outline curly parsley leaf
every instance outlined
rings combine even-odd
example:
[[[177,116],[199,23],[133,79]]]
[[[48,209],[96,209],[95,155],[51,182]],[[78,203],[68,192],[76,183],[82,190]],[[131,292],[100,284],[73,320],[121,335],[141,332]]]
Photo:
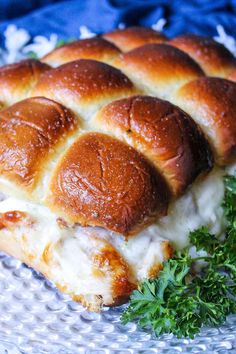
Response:
[[[30,59],[35,59],[35,60],[39,59],[37,54],[35,52],[31,51],[28,53],[27,52],[27,57]]]
[[[70,38],[68,39],[59,39],[57,43],[56,42],[56,47],[54,48],[59,48],[65,45],[66,44],[72,43],[72,42],[76,41],[76,38]]]
[[[224,177],[225,193],[224,199],[222,205],[224,209],[226,219],[229,223],[229,227],[232,228],[236,228],[236,177],[228,175]]]
[[[191,258],[188,253],[188,249],[176,252],[173,259],[168,260],[163,264],[163,268],[156,279],[152,280],[145,280],[131,296],[129,305],[122,316],[122,320],[125,324],[130,321],[137,321],[140,327],[153,331],[157,336],[164,333],[172,333],[179,337],[188,337],[193,338],[199,331],[203,325],[217,326],[223,323],[228,315],[232,313],[236,313],[236,177],[227,175],[224,179],[225,187],[225,193],[223,205],[225,216],[228,223],[228,227],[223,241],[221,241],[211,234],[205,226],[191,232],[189,236],[191,244],[195,246],[197,250],[201,250],[205,251],[206,256],[199,257],[207,262],[199,274],[193,274],[193,268],[194,264],[199,258]]]
[[[54,49],[59,48],[65,45],[66,44],[72,43],[72,42],[76,41],[76,38],[71,38],[66,40],[64,39],[59,39],[56,44]],[[36,59],[36,60],[40,59],[37,53],[33,51],[31,51],[27,53],[27,57],[31,59]]]

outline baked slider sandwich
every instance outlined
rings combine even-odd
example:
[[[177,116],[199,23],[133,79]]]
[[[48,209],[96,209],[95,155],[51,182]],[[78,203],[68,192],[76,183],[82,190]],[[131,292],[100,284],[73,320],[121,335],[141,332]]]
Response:
[[[236,60],[223,47],[194,38],[170,41],[163,35],[147,29],[133,28],[113,32],[102,36],[67,44],[46,55],[41,61],[28,60],[0,68],[0,190],[1,194],[0,211],[0,249],[41,272],[61,290],[93,311],[99,311],[104,306],[112,306],[124,303],[143,280],[156,278],[165,261],[171,257],[174,249],[180,249],[189,244],[188,235],[189,231],[204,224],[214,233],[221,236],[225,228],[221,203],[224,191],[223,175],[233,171],[236,160],[236,83],[227,79],[234,70]],[[203,57],[194,55],[194,48],[204,44],[219,60],[212,69],[218,78],[213,77],[209,65]],[[185,40],[189,46],[180,46]]]

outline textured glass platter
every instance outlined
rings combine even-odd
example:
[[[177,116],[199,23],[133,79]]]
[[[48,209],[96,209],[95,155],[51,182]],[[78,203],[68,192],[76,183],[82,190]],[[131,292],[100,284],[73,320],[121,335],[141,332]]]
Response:
[[[52,284],[39,274],[12,258],[0,253],[0,354],[32,353],[36,354],[47,353],[54,354],[101,353],[146,353],[196,353],[205,352],[209,354],[218,353],[236,353],[236,316],[229,317],[226,324],[218,328],[204,328],[194,340],[183,339],[179,340],[171,335],[166,335],[157,340],[153,338],[147,333],[138,329],[135,324],[131,323],[125,326],[121,324],[119,319],[122,308],[105,309],[101,314],[88,313],[81,305],[70,300],[70,298],[58,292]]]

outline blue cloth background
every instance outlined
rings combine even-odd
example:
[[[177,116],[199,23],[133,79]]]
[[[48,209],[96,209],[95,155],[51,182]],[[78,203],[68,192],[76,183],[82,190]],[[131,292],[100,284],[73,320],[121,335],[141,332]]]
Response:
[[[0,0],[0,41],[1,43],[3,32],[7,25],[13,23],[20,27],[26,28],[32,36],[40,34],[48,36],[51,33],[56,33],[62,38],[70,38],[79,37],[79,26],[86,25],[94,32],[100,33],[106,31],[116,28],[119,23],[123,22],[127,25],[140,25],[149,26],[156,22],[158,19],[163,17],[168,21],[165,27],[165,32],[169,37],[185,32],[190,32],[212,36],[216,34],[216,25],[219,24],[223,25],[227,33],[236,37],[236,0],[191,0],[187,1],[175,0],[71,0],[64,1],[56,0]]]

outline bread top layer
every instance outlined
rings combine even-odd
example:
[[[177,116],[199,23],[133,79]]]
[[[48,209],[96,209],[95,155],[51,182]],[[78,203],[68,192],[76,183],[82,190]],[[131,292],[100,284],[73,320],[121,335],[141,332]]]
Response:
[[[2,79],[4,89],[0,101],[4,102],[5,93],[15,102],[29,96],[37,96],[20,102],[0,112],[0,125],[1,135],[0,146],[0,186],[7,186],[10,194],[25,192],[24,196],[46,203],[57,213],[71,223],[100,226],[128,235],[136,232],[165,213],[171,196],[175,198],[185,191],[197,177],[210,170],[213,164],[213,155],[217,164],[224,165],[235,162],[235,83],[225,80],[206,77],[201,62],[174,46],[173,42],[161,43],[167,39],[153,30],[135,28],[115,32],[114,38],[125,38],[134,49],[125,53],[106,40],[98,37],[69,44],[50,52],[49,57],[68,61],[78,57],[94,58],[71,61],[53,69],[39,61],[29,60],[0,69],[0,88]],[[214,43],[208,47],[219,59],[224,56]],[[114,59],[112,66],[98,61],[108,57]],[[156,97],[137,96],[146,93]],[[223,67],[230,62],[226,57]],[[161,98],[177,104],[179,108]]]

